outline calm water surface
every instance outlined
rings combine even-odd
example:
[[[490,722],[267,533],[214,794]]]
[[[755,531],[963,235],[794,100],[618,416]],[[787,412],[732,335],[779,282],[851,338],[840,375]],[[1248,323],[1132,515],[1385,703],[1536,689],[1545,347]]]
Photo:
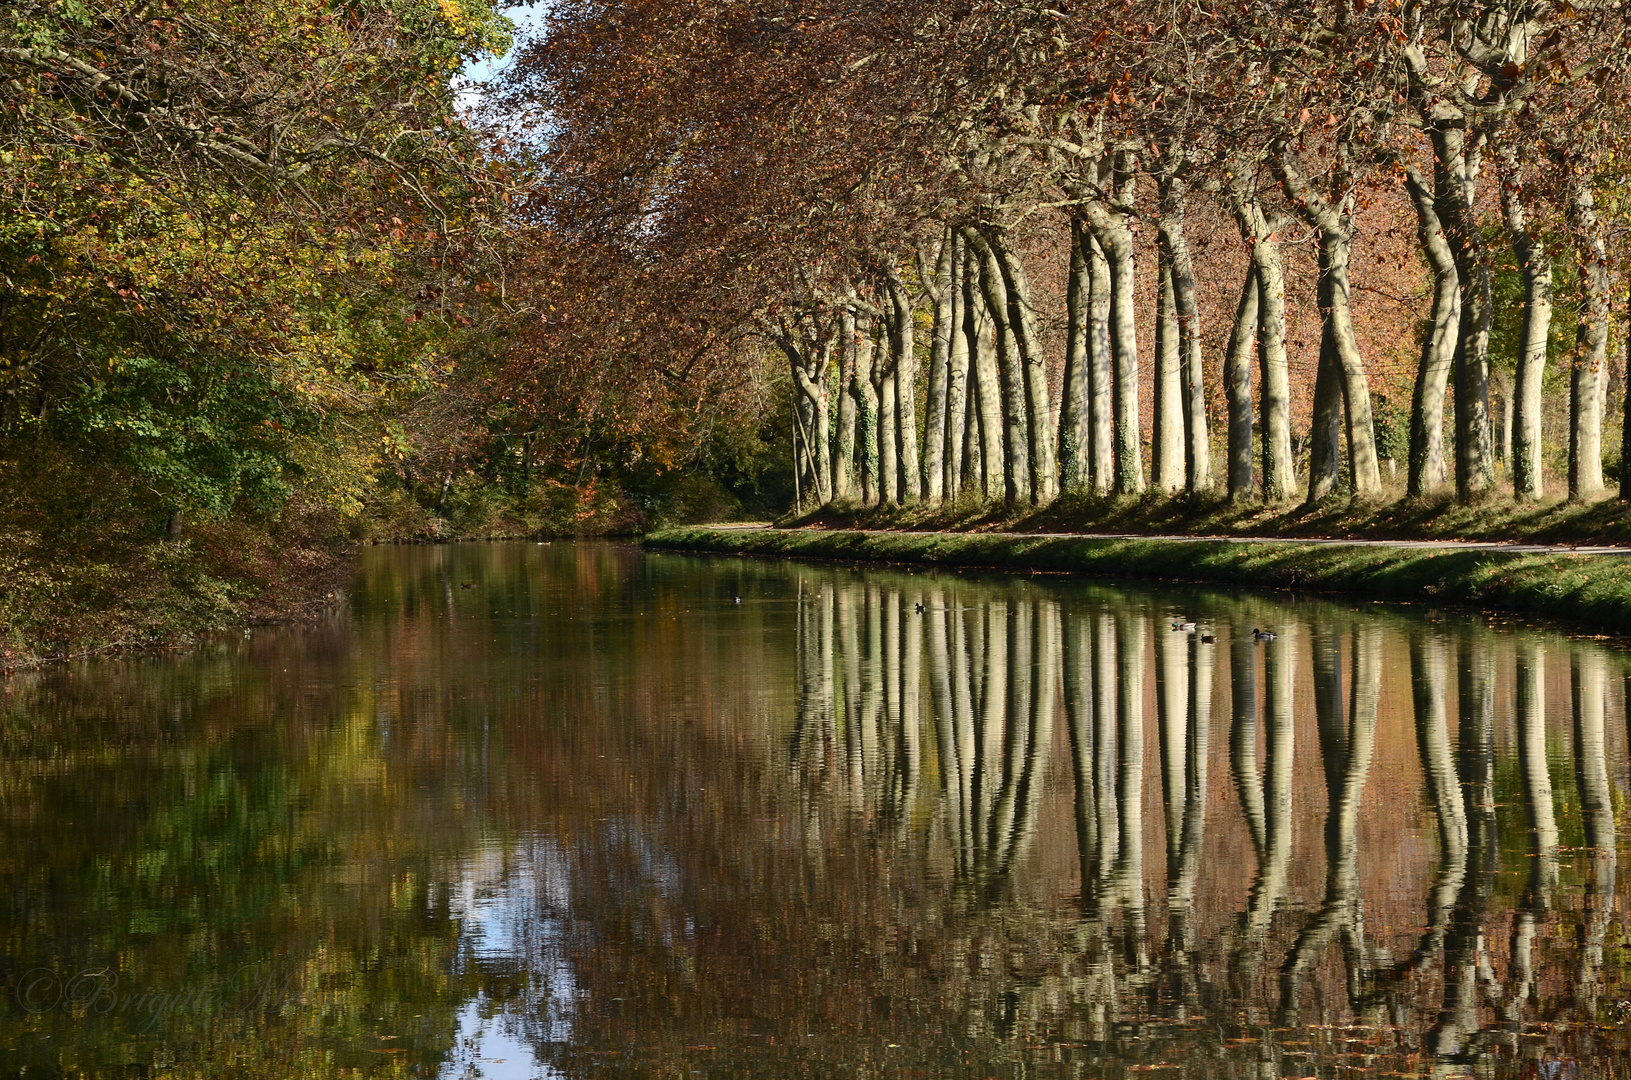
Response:
[[[619,545],[554,543],[367,550],[347,610],[327,625],[222,638],[193,653],[90,663],[0,681],[0,1066],[6,1076],[660,1076],[1270,1077],[1392,1075],[1564,1078],[1628,1075],[1631,998],[1620,853],[1627,839],[1627,656],[1611,644],[1433,612],[1288,597],[1110,588],[1053,577],[1014,579],[652,554]]]

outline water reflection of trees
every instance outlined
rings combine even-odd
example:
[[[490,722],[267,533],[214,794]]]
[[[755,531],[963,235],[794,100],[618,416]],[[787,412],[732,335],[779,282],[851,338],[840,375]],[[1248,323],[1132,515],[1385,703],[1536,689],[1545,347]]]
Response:
[[[1577,1007],[1589,1022],[1605,999],[1604,955],[1614,936],[1617,831],[1606,737],[1608,655],[1592,646],[1562,647],[1545,638],[1358,617],[1329,606],[1215,608],[1194,633],[1173,626],[1172,612],[1148,603],[1090,599],[1063,604],[1042,589],[822,581],[806,593],[799,624],[800,700],[792,750],[812,809],[830,794],[897,835],[908,822],[948,847],[953,924],[1020,901],[1010,887],[1036,837],[1058,711],[1068,769],[1081,900],[1077,919],[1061,937],[1068,994],[1044,979],[1014,977],[970,1006],[1005,1013],[968,1029],[1011,1031],[1013,1014],[1086,1020],[1067,1029],[1092,1042],[1204,1014],[1230,1017],[1262,1043],[1307,1023],[1311,1004],[1322,1021],[1414,1032],[1415,1049],[1452,1063],[1513,1051],[1518,1033]],[[1361,882],[1362,828],[1386,682],[1407,676],[1427,830],[1437,850],[1413,938],[1370,928]],[[1563,854],[1555,776],[1560,730],[1547,727],[1546,675],[1566,658],[1569,677],[1568,749],[1583,836],[1582,899],[1568,928],[1557,909]],[[1219,751],[1250,848],[1226,866],[1206,862],[1208,814],[1220,807],[1210,776],[1214,684],[1226,686]],[[1232,928],[1205,940],[1196,895],[1215,874],[1250,878]],[[1306,902],[1294,902],[1298,836],[1312,805],[1321,805],[1322,889]],[[1311,706],[1317,773],[1297,772],[1299,708]],[[1522,848],[1500,849],[1502,800],[1522,806]],[[1554,957],[1559,931],[1573,935],[1571,974],[1559,975]],[[1521,866],[1522,887],[1507,901],[1498,886],[1501,869]],[[1165,860],[1147,865],[1145,845],[1163,836]],[[1274,622],[1273,639],[1254,639],[1252,623]],[[1298,793],[1293,786],[1316,774],[1323,791]],[[925,700],[911,694],[922,652]],[[1165,905],[1151,907],[1155,882],[1164,885]],[[1509,699],[1509,728],[1496,724]]]

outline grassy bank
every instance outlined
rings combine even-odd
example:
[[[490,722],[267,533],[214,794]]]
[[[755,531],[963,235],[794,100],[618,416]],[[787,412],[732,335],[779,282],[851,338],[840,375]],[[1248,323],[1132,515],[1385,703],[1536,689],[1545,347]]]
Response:
[[[1099,532],[1166,535],[1312,538],[1513,540],[1536,543],[1631,545],[1631,503],[1610,498],[1574,503],[1558,495],[1531,503],[1498,496],[1471,503],[1457,503],[1448,491],[1418,499],[1401,498],[1371,502],[1336,497],[1311,507],[1301,503],[1231,505],[1220,497],[1172,497],[1153,491],[1141,497],[1062,496],[1043,507],[1016,509],[976,500],[936,507],[877,508],[830,506],[780,520],[786,526],[815,525],[831,529],[878,529],[926,531]]]
[[[665,530],[646,537],[647,547],[669,550],[1081,573],[1107,578],[1164,580],[1259,588],[1287,588],[1356,594],[1371,599],[1465,605],[1560,620],[1602,631],[1631,633],[1631,557],[1592,555],[1529,555],[1487,550],[1454,550],[1311,544],[1297,541],[1240,543],[1223,540],[1098,539],[1005,533],[869,532],[854,530],[737,529],[692,527]]]

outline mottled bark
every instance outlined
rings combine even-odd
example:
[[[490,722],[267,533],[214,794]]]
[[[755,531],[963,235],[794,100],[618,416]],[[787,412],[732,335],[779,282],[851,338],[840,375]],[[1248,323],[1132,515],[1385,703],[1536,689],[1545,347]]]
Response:
[[[1246,166],[1237,162],[1230,165],[1226,190],[1231,210],[1244,239],[1251,245],[1252,263],[1258,287],[1257,347],[1261,372],[1260,384],[1263,496],[1268,503],[1290,500],[1295,484],[1295,467],[1291,449],[1289,365],[1286,348],[1285,281],[1281,234],[1287,218],[1280,212],[1267,210],[1255,194],[1254,181]]]
[[[1453,363],[1460,319],[1460,284],[1453,253],[1436,210],[1436,187],[1432,187],[1414,166],[1406,165],[1406,186],[1417,211],[1419,240],[1434,275],[1434,297],[1413,393],[1407,473],[1407,493],[1413,497],[1425,494],[1446,482],[1443,433],[1443,414],[1450,371]],[[1434,175],[1442,177],[1445,170],[1436,167]]]
[[[1089,292],[1086,342],[1088,417],[1090,436],[1089,463],[1093,490],[1101,494],[1108,493],[1114,484],[1113,361],[1110,328],[1111,298],[1111,281],[1108,263],[1099,244],[1088,230],[1081,237],[1087,265]]]
[[[1204,364],[1195,273],[1186,231],[1187,185],[1181,178],[1167,177],[1162,186],[1158,235],[1169,269],[1180,359],[1181,411],[1183,430],[1185,489],[1194,494],[1209,491],[1212,485],[1212,472],[1204,379]]]
[[[1254,418],[1251,379],[1251,365],[1254,343],[1258,331],[1260,291],[1255,267],[1248,266],[1225,355],[1224,378],[1228,406],[1227,473],[1228,495],[1231,502],[1249,500],[1254,494],[1253,444]]]
[[[1314,391],[1309,438],[1309,471],[1307,501],[1312,506],[1335,492],[1340,480],[1340,462],[1342,399],[1339,363],[1328,339],[1322,336]]]
[[[970,347],[965,325],[964,276],[964,258],[961,238],[954,231],[949,234],[946,247],[950,249],[950,271],[948,292],[950,307],[946,397],[946,421],[943,431],[943,461],[945,498],[954,500],[960,495],[966,463],[964,440],[968,416]]]
[[[1589,180],[1575,183],[1571,194],[1569,212],[1570,224],[1575,237],[1580,294],[1577,336],[1572,355],[1569,475],[1570,499],[1595,499],[1603,487],[1601,442],[1610,312],[1610,282],[1606,245]]]
[[[895,454],[898,470],[898,496],[901,503],[912,504],[921,498],[922,491],[917,432],[915,391],[917,367],[913,302],[910,295],[897,273],[891,270],[885,279],[890,315],[889,321],[892,380],[894,384],[895,412]]]
[[[1139,410],[1138,353],[1136,327],[1136,251],[1130,228],[1133,211],[1133,156],[1128,152],[1117,153],[1111,179],[1114,201],[1092,200],[1085,207],[1088,223],[1107,260],[1110,280],[1110,336],[1112,353],[1114,490],[1120,495],[1137,494],[1144,489],[1144,479]]]
[[[951,279],[953,248],[949,235],[943,238],[928,286],[934,305],[934,315],[925,406],[922,470],[922,490],[924,499],[931,505],[938,505],[947,494],[946,475],[949,411],[950,356],[955,310]]]
[[[881,493],[879,478],[878,400],[873,383],[874,349],[871,335],[861,321],[857,320],[855,332],[855,376],[850,387],[856,399],[857,451],[861,501],[866,506],[878,505]]]
[[[1066,345],[1058,442],[1061,491],[1070,492],[1089,489],[1091,482],[1091,440],[1088,371],[1088,314],[1090,285],[1087,254],[1083,249],[1086,229],[1079,220],[1073,219],[1067,296]]]
[[[1018,349],[1023,376],[1027,415],[1026,431],[1029,456],[1032,501],[1039,504],[1049,501],[1057,494],[1057,470],[1054,431],[1055,418],[1048,381],[1045,352],[1023,263],[1004,230],[994,228],[989,231],[992,250],[1002,273],[1008,301],[1009,321]]]
[[[1514,493],[1518,499],[1540,499],[1544,493],[1542,450],[1543,377],[1548,357],[1548,344],[1554,307],[1552,259],[1543,239],[1531,230],[1522,196],[1522,173],[1514,162],[1509,161],[1503,178],[1501,203],[1504,223],[1523,277],[1525,300],[1514,388],[1514,446],[1513,469]]]
[[[969,419],[978,418],[978,424],[969,423],[970,432],[978,439],[970,439],[978,459],[980,480],[984,499],[995,499],[1001,495],[1007,466],[1004,452],[1002,395],[994,342],[994,324],[984,302],[981,285],[981,263],[973,247],[969,245],[964,277],[965,329],[971,354],[970,402]]]
[[[964,235],[979,267],[979,283],[987,313],[992,320],[1002,405],[1003,444],[1005,461],[1004,498],[1012,507],[1032,500],[1032,483],[1024,363],[1012,320],[1008,291],[995,251],[978,229],[965,226]]]
[[[1315,190],[1302,171],[1301,164],[1289,150],[1282,148],[1275,158],[1286,193],[1319,234],[1319,266],[1318,299],[1322,317],[1322,369],[1328,355],[1339,378],[1343,398],[1349,469],[1354,496],[1373,499],[1380,491],[1381,486],[1368,381],[1352,322],[1350,267],[1353,237],[1349,196],[1338,179],[1336,201],[1332,202]],[[1310,477],[1310,501],[1314,500],[1315,481]]]
[[[846,310],[839,314],[839,402],[835,452],[833,456],[832,494],[835,501],[851,499],[855,484],[855,460],[857,436],[858,398],[854,385],[856,380],[856,327],[853,313]]]
[[[1152,484],[1161,491],[1175,493],[1183,488],[1184,461],[1181,365],[1177,319],[1170,262],[1163,246],[1158,252],[1157,293],[1157,313],[1154,344],[1155,368],[1153,379]]]

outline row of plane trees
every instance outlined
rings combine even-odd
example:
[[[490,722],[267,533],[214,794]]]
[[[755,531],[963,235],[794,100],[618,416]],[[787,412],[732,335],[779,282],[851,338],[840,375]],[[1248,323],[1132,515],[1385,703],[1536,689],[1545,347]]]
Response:
[[[815,834],[858,820],[909,850],[939,845],[949,854],[956,909],[971,922],[1015,907],[1015,882],[1034,846],[1052,755],[1068,745],[1082,908],[1057,944],[1086,970],[1061,994],[1094,1042],[1110,1041],[1120,1022],[1174,1010],[1243,1010],[1265,1024],[1296,1027],[1330,949],[1337,946],[1350,1020],[1382,1024],[1414,1007],[1430,1054],[1460,1061],[1512,1043],[1520,1026],[1574,1008],[1590,1023],[1604,994],[1602,970],[1615,902],[1617,838],[1607,732],[1615,659],[1593,646],[1558,648],[1536,634],[1503,645],[1486,632],[1360,621],[1327,611],[1313,618],[1279,608],[1274,639],[1258,641],[1235,610],[1192,633],[1170,630],[1168,613],[1126,601],[1062,604],[1032,589],[997,597],[956,587],[904,587],[812,580],[803,587],[798,628],[798,707],[789,750]],[[1437,832],[1438,855],[1417,938],[1401,957],[1367,923],[1359,868],[1361,811],[1377,750],[1378,711],[1390,634],[1407,638],[1417,754]],[[1246,871],[1232,861],[1204,864],[1211,769],[1226,768],[1256,859],[1249,895],[1219,949],[1201,939],[1196,891],[1206,876]],[[1569,679],[1569,732],[1584,845],[1584,900],[1570,912],[1559,910],[1560,825],[1548,748],[1547,673]],[[1324,894],[1306,915],[1293,906],[1296,770],[1298,753],[1317,755],[1325,784]],[[1497,900],[1497,806],[1521,800],[1528,826],[1522,892],[1510,912]],[[1153,797],[1164,817],[1165,903],[1153,912],[1143,813]],[[1536,960],[1540,939],[1572,920],[1572,970],[1561,974]],[[1508,724],[1520,792],[1497,791],[1498,727]],[[1300,695],[1311,694],[1318,746],[1299,747],[1295,715]],[[1215,723],[1226,727],[1227,762],[1213,761]],[[1212,700],[1218,665],[1227,667],[1228,700]],[[1157,776],[1146,775],[1146,741],[1156,739]],[[974,1002],[1013,1001],[988,987]],[[991,1028],[990,1017],[968,1017],[970,1031]],[[1510,718],[1497,719],[1497,700],[1513,702]],[[1026,993],[1047,997],[1043,979]]]
[[[1567,390],[1567,472],[1570,497],[1592,499],[1604,490],[1603,449],[1624,133],[1625,25],[1618,7],[1415,1],[1383,4],[1254,5],[1237,13],[1169,10],[1156,20],[1097,5],[993,5],[968,19],[930,17],[908,42],[862,42],[869,77],[848,73],[823,92],[872,96],[854,123],[895,124],[929,168],[888,161],[906,176],[881,202],[910,186],[911,207],[882,211],[879,240],[844,251],[789,249],[794,264],[760,314],[760,329],[787,357],[794,386],[793,455],[802,494],[818,503],[936,504],[968,494],[1017,506],[1046,503],[1064,490],[1108,494],[1227,492],[1229,499],[1318,500],[1341,490],[1372,499],[1384,491],[1369,358],[1355,322],[1354,290],[1420,292],[1421,337],[1404,466],[1408,494],[1421,496],[1451,483],[1462,499],[1491,493],[1510,440],[1512,494],[1523,501],[1545,494],[1543,420],[1548,366],[1562,365]],[[1288,243],[1315,249],[1320,340],[1310,400],[1295,400],[1287,345]],[[1491,412],[1492,266],[1505,246],[1521,272],[1522,312],[1506,431]],[[1189,235],[1192,201],[1236,227],[1247,264],[1232,313],[1201,310],[1202,282],[1222,269],[1216,257],[1197,263]],[[1356,261],[1356,236],[1414,226],[1419,266],[1395,279],[1375,259]],[[1035,253],[1063,242],[1068,251],[1062,334],[1044,324]],[[1001,54],[962,62],[950,42],[1001,42]],[[1554,346],[1554,314],[1574,313],[1573,344]],[[1229,327],[1215,356],[1202,327],[1216,319]],[[919,322],[931,327],[924,374],[913,334]],[[1137,263],[1155,258],[1153,304]]]

